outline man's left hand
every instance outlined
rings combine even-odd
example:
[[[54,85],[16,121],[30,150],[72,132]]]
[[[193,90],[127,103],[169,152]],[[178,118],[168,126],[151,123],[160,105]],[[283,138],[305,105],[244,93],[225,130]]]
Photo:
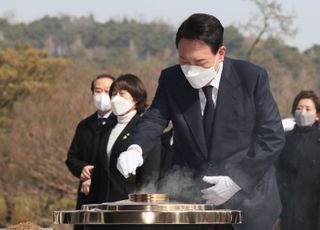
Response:
[[[90,178],[89,180],[87,180],[83,182],[82,182],[81,186],[81,190],[80,191],[86,195],[87,196],[88,196],[90,192],[91,180]]]
[[[229,177],[227,176],[203,176],[203,181],[213,185],[213,186],[210,187],[201,191],[203,194],[202,198],[205,199],[207,204],[212,204],[217,206],[223,204],[236,194],[241,188]]]

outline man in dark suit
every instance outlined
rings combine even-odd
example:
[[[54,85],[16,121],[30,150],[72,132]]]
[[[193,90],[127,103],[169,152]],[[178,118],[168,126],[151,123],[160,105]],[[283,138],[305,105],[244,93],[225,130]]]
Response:
[[[204,202],[215,205],[219,208],[238,209],[243,211],[244,215],[243,224],[231,226],[217,226],[217,229],[272,230],[281,209],[273,164],[284,144],[284,134],[277,106],[269,89],[268,76],[265,69],[245,61],[230,59],[225,57],[226,49],[223,45],[223,27],[216,17],[205,14],[193,14],[181,24],[176,35],[176,44],[179,56],[180,65],[176,65],[163,70],[160,77],[158,87],[151,106],[137,126],[134,133],[131,137],[131,146],[119,156],[117,168],[126,178],[143,164],[144,153],[149,151],[154,139],[161,135],[162,131],[171,119],[174,129],[174,150],[173,163],[190,169],[198,180],[203,180],[205,187],[199,189],[202,195],[194,196],[197,200],[202,197]]]
[[[81,121],[78,125],[73,139],[67,155],[66,165],[72,174],[80,179],[78,190],[76,209],[80,209],[82,204],[87,204],[87,195],[89,192],[91,181],[91,176],[96,155],[99,145],[100,133],[104,127],[116,124],[116,118],[111,112],[109,93],[110,87],[114,80],[113,76],[106,74],[100,74],[91,82],[91,89],[94,104],[97,109],[93,114]]]

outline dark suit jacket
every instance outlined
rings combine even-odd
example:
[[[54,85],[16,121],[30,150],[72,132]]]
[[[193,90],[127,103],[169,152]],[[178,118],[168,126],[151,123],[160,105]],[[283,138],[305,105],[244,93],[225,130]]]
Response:
[[[173,66],[163,70],[160,77],[157,91],[151,106],[137,126],[130,142],[140,145],[147,153],[155,138],[159,136],[169,120],[172,120],[174,129],[174,155],[173,163],[185,166],[191,169],[198,181],[205,175],[209,176],[220,175],[228,176],[241,187],[241,191],[220,208],[241,209],[244,213],[244,224],[236,226],[236,229],[250,229],[254,230],[271,229],[280,212],[281,208],[274,172],[273,164],[284,144],[284,134],[277,106],[270,91],[267,72],[262,68],[244,61],[225,58],[219,88],[214,120],[212,143],[212,149],[208,150],[206,146],[203,128],[198,90],[192,88],[183,74],[179,65]],[[195,185],[198,191],[202,188]],[[199,198],[200,194],[193,196]]]
[[[113,127],[116,122],[116,118],[112,113],[110,116],[105,125],[101,126],[98,121],[97,116],[97,111],[91,115],[83,120],[78,124],[77,128],[67,155],[66,165],[73,175],[79,178],[82,170],[84,166],[89,165],[94,165],[94,161],[96,158],[96,154],[99,142],[100,134],[103,126],[106,130],[109,127]],[[80,192],[81,184],[81,180],[79,183],[77,199],[77,204],[76,208],[80,209],[82,204],[87,204],[88,202],[87,198],[84,194]]]
[[[168,171],[171,168],[174,151],[173,146],[171,142],[171,138],[173,137],[173,129],[170,129],[162,134],[161,137],[161,157],[160,174],[160,178],[164,178],[166,175]]]
[[[113,146],[111,152],[110,161],[109,163],[106,151],[107,144],[112,128],[106,127],[101,134],[99,148],[96,163],[93,172],[89,198],[90,203],[97,203],[117,201],[119,200],[128,199],[128,193],[140,190],[141,186],[146,185],[150,182],[154,182],[158,179],[160,167],[161,147],[160,138],[154,143],[150,151],[152,152],[144,161],[143,166],[136,171],[136,176],[132,176],[127,179],[123,177],[116,167],[119,155],[128,148],[128,139],[135,127],[136,123],[140,118],[140,117],[137,113],[131,120],[120,134]]]

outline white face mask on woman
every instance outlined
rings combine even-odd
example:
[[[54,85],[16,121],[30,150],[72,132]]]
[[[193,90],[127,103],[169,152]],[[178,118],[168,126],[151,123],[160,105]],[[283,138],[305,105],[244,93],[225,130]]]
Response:
[[[297,125],[301,127],[306,126],[311,126],[315,123],[316,119],[313,115],[305,111],[295,111],[295,120]]]
[[[93,96],[94,104],[97,109],[104,112],[110,110],[111,108],[110,102],[110,98],[108,94],[103,92],[99,93],[95,93]]]
[[[220,61],[218,70],[215,70],[215,67],[213,66],[209,68],[205,68],[200,66],[192,65],[181,65],[181,68],[186,78],[192,87],[196,89],[199,89],[205,86],[218,75],[220,69],[222,65],[222,61],[221,63]]]
[[[127,99],[118,95],[117,95],[113,97],[112,97],[111,101],[111,105],[112,111],[116,116],[120,116],[125,114],[133,108],[134,104],[133,100]]]

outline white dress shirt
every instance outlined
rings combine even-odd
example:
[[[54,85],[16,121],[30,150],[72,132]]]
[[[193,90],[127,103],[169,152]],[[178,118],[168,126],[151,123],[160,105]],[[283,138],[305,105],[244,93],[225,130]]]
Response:
[[[213,101],[215,105],[217,105],[216,104],[218,93],[219,86],[221,78],[221,74],[223,69],[223,63],[222,63],[217,75],[209,84],[213,86],[212,95]],[[202,89],[199,89],[199,95],[201,110],[201,114],[203,115],[206,103],[206,98],[204,93]]]
[[[97,117],[98,119],[103,118],[108,118],[112,112],[110,109],[110,112],[107,113],[103,116],[102,116],[97,113]]]

